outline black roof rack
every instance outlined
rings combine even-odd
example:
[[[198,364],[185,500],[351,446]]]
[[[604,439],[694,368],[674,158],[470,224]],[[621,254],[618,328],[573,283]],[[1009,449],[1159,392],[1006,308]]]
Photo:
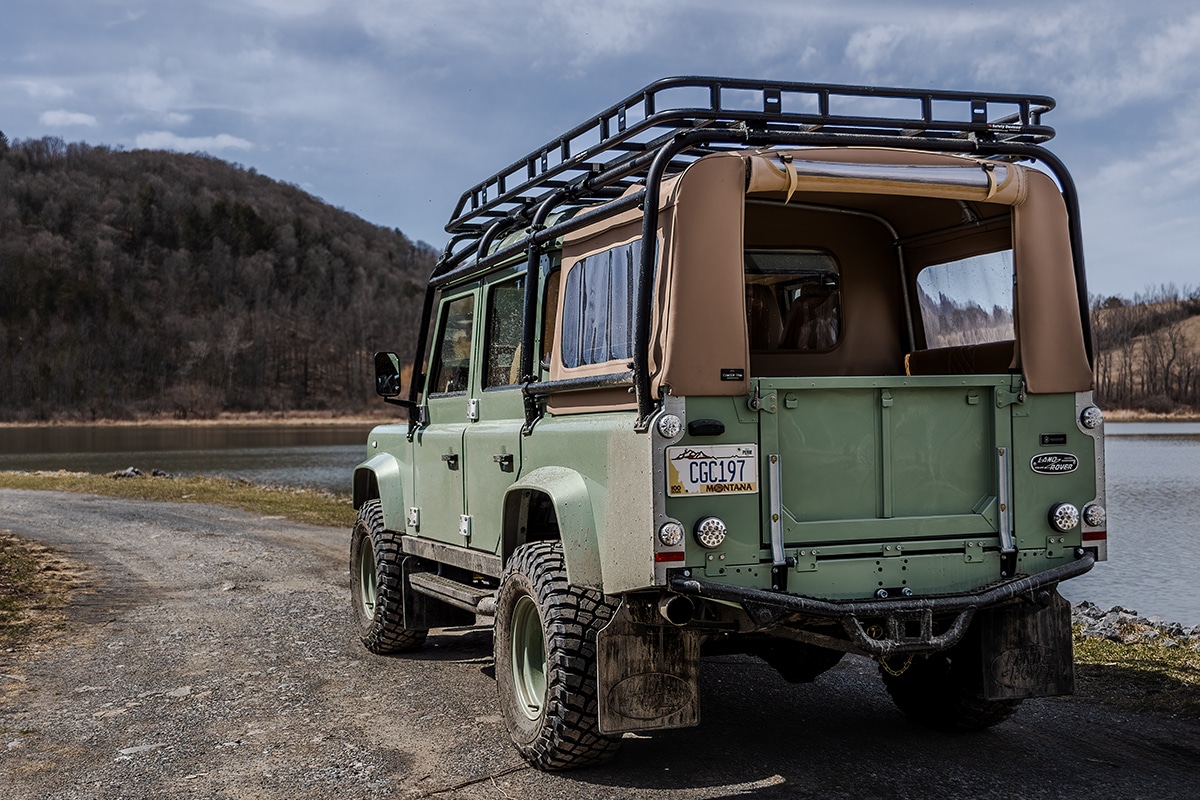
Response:
[[[1041,116],[1055,107],[1054,99],[1044,96],[889,88],[687,76],[659,80],[558,137],[463,193],[445,230],[464,239],[474,239],[499,220],[531,218],[535,206],[556,191],[569,190],[573,204],[609,201],[644,178],[656,153],[679,134],[700,129],[720,130],[720,144],[699,144],[676,158],[667,172],[675,172],[707,153],[738,147],[729,143],[731,132],[745,131],[747,142],[787,141],[791,134],[821,133],[825,141],[866,137],[902,147],[919,139],[923,150],[942,139],[961,153],[966,142],[1036,145],[1053,138],[1054,129],[1041,124]]]

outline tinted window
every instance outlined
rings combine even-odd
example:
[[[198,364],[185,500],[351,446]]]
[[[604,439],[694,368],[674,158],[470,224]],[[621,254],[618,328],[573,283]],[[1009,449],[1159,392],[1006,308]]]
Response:
[[[823,351],[833,348],[840,339],[841,321],[840,277],[837,262],[827,253],[809,250],[754,250],[745,252],[746,307],[750,349],[754,351],[789,350]]]
[[[563,319],[561,337],[564,366],[574,367],[628,358],[632,355],[634,308],[637,291],[637,278],[641,255],[641,244],[639,240],[580,260],[568,272],[563,290]]]
[[[918,298],[927,347],[932,348],[979,344],[1013,339],[1013,262],[1011,249],[927,267],[917,275]]]
[[[443,307],[442,330],[430,391],[434,394],[454,393],[467,391],[469,383],[475,300],[473,294],[450,301]]]

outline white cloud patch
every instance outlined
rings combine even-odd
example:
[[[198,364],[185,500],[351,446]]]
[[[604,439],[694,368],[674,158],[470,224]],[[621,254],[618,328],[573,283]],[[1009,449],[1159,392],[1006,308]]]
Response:
[[[154,70],[139,70],[128,74],[119,82],[118,89],[124,101],[144,110],[159,112],[165,112],[186,103],[190,88],[190,80],[186,78],[171,80],[165,79]]]
[[[39,118],[39,122],[43,125],[56,128],[78,126],[93,127],[97,126],[97,119],[92,115],[79,112],[72,112],[63,110],[44,111]]]
[[[164,125],[173,126],[180,126],[188,124],[193,119],[190,114],[175,112],[169,112],[163,118]]]
[[[185,152],[217,152],[225,150],[248,150],[253,147],[252,143],[244,139],[227,134],[204,137],[184,137],[168,131],[155,131],[138,134],[135,140],[135,146],[140,149],[158,149]]]
[[[905,35],[905,31],[897,25],[875,26],[862,31],[857,31],[850,36],[845,52],[848,59],[860,69],[870,72],[876,70],[880,65],[890,61],[893,53]]]
[[[24,91],[28,97],[35,99],[47,99],[60,100],[70,96],[74,93],[69,89],[54,82],[37,79],[16,80],[11,82]]]

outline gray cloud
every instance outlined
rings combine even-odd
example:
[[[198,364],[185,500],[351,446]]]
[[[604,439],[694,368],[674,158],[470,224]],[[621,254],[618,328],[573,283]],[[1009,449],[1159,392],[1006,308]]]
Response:
[[[11,139],[83,131],[97,143],[231,154],[268,175],[304,186],[332,203],[436,245],[445,240],[441,228],[460,192],[567,128],[658,77],[674,74],[722,74],[773,79],[1030,92],[1055,95],[1060,106],[1046,118],[1061,134],[1050,146],[1066,160],[1080,184],[1093,290],[1129,294],[1149,283],[1190,281],[1200,234],[1186,212],[1200,175],[1181,152],[1200,117],[1200,12],[1172,0],[1074,2],[1063,5],[1015,0],[1002,8],[943,0],[841,2],[766,0],[733,11],[725,0],[598,0],[585,6],[571,0],[416,2],[412,0],[212,0],[191,4],[45,0],[34,8],[16,4],[0,31],[0,126]]]

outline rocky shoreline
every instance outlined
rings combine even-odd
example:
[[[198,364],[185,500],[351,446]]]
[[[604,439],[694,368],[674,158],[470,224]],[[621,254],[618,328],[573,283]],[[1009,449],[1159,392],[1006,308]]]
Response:
[[[1200,625],[1186,626],[1177,622],[1169,622],[1158,616],[1142,617],[1135,611],[1119,606],[1114,606],[1106,611],[1088,600],[1072,605],[1072,623],[1082,626],[1080,634],[1082,638],[1102,639],[1123,644],[1151,644],[1168,648],[1182,647],[1200,651]]]

